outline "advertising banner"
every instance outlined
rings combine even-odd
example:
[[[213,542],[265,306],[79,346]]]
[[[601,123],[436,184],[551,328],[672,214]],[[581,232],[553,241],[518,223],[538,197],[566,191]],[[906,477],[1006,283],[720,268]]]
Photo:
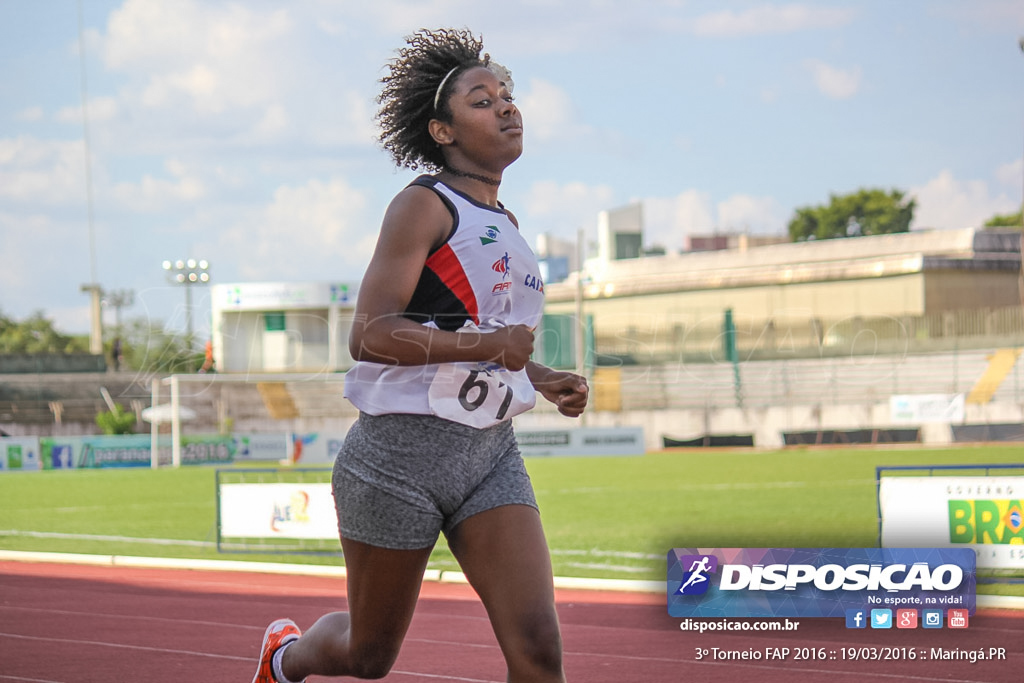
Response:
[[[97,435],[73,437],[44,437],[40,439],[42,467],[49,469],[128,467],[151,467],[151,436],[147,434],[128,435]],[[182,437],[182,464],[210,464],[231,463],[235,448],[232,437],[219,435],[198,435]],[[170,445],[161,448],[161,462],[170,463]]]
[[[41,470],[39,439],[35,437],[1,437],[0,442],[0,472],[23,471]]]
[[[622,455],[642,455],[645,451],[643,427],[615,427],[613,428],[583,428],[546,430],[534,429],[516,430],[516,437],[521,453],[528,456],[539,456]]]
[[[965,398],[964,394],[949,395],[945,394],[921,394],[919,395],[894,395],[890,397],[890,417],[893,424],[900,425],[918,425],[926,423],[956,423],[963,422],[965,415]]]
[[[263,461],[286,462],[297,465],[316,465],[329,464],[333,462],[345,438],[344,434],[317,432],[295,433],[254,433],[234,434],[233,439],[236,461]]]
[[[233,445],[235,453],[235,459],[239,461],[274,461],[279,462],[288,459],[290,445],[288,435],[284,433],[240,433],[233,435]]]
[[[235,538],[279,538],[337,540],[338,535],[337,520],[330,483],[238,483],[220,485],[219,522],[220,536]]]
[[[321,465],[333,463],[345,438],[345,434],[341,433],[313,432],[309,433],[291,433],[292,444],[291,463],[298,465]]]
[[[874,628],[890,627],[884,622],[896,609],[964,611],[963,617],[975,612],[975,556],[970,549],[918,548],[676,548],[668,553],[667,593],[669,614],[674,617],[844,617],[855,614],[879,619]]]
[[[977,554],[977,567],[1015,569],[1024,567],[1024,476],[931,476],[925,477],[893,476],[881,478],[879,482],[879,506],[881,517],[881,546],[886,547],[924,546],[935,547],[968,547]]]

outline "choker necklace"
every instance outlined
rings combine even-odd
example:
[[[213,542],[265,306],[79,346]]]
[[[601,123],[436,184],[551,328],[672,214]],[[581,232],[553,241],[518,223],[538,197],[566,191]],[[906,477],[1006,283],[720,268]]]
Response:
[[[451,174],[459,177],[463,177],[476,180],[483,183],[496,187],[500,186],[501,180],[482,175],[461,171],[445,165],[444,170]]]

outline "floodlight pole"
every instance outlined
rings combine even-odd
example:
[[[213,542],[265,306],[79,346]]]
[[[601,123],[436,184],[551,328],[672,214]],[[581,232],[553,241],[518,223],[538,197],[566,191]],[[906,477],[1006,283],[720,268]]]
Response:
[[[186,348],[190,354],[194,346],[193,341],[194,332],[193,334],[192,296],[192,289],[189,284],[185,284],[185,304],[186,326]],[[189,371],[193,368],[189,367]]]
[[[181,431],[180,408],[180,387],[178,375],[172,375],[170,379],[171,381],[171,416],[172,438],[172,467],[177,468],[181,467]]]
[[[103,332],[102,325],[101,304],[103,292],[102,287],[94,282],[92,283],[84,284],[79,287],[81,292],[90,294],[90,353],[100,355],[103,353]]]
[[[115,329],[117,334],[123,335],[121,313],[123,308],[134,305],[134,298],[135,294],[134,290],[128,289],[109,291],[105,293],[104,303],[114,308],[115,316]]]
[[[159,432],[160,424],[155,415],[151,422],[151,469],[159,469]],[[161,379],[154,377],[151,383],[151,405],[155,411],[159,404],[160,388]]]
[[[165,260],[162,265],[172,283],[183,285],[185,292],[186,339],[186,347],[189,357],[189,371],[193,371],[191,364],[191,354],[193,347],[192,294],[191,290],[194,285],[204,285],[209,283],[210,278],[208,261],[189,258],[185,260],[180,259],[176,261]]]
[[[93,188],[91,168],[91,151],[89,131],[87,74],[85,57],[82,1],[77,2],[78,35],[80,68],[80,91],[82,110],[84,175],[85,179],[90,275],[90,283],[81,285],[80,291],[90,294],[90,354],[103,355],[103,340],[101,306],[102,289],[97,279]]]

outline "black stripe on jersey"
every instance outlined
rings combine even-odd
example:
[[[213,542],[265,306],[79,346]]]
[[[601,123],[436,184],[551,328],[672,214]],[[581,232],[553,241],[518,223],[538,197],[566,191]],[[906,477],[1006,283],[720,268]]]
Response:
[[[440,330],[455,331],[462,327],[471,317],[464,303],[444,283],[438,275],[428,268],[424,267],[412,297],[403,316],[422,324],[433,320]]]
[[[424,266],[412,297],[402,316],[421,324],[433,320],[438,328],[447,331],[455,331],[462,327],[471,317],[464,304],[432,269]],[[431,256],[449,242],[458,229],[459,217],[456,207],[449,198],[434,187],[439,181],[434,177],[429,175],[421,175],[409,184],[430,188],[443,203],[452,216],[453,223],[452,228],[444,242],[430,251]]]

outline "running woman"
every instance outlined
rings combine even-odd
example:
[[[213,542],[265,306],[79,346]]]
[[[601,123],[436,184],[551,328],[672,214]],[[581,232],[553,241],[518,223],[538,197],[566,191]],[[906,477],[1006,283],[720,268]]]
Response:
[[[333,487],[347,574],[348,612],[327,613],[302,634],[293,621],[281,618],[268,626],[254,683],[295,683],[310,675],[381,678],[392,668],[412,618],[428,559],[440,532],[484,605],[507,664],[509,682],[564,682],[560,629],[555,607],[551,562],[534,493],[515,439],[511,418],[533,407],[537,392],[568,417],[579,417],[588,402],[586,378],[531,362],[534,333],[543,311],[543,283],[535,257],[519,232],[516,218],[497,199],[503,172],[523,153],[523,119],[513,100],[511,74],[484,54],[482,43],[467,30],[444,30],[415,32],[390,64],[379,100],[380,141],[399,167],[433,171],[417,178],[394,198],[385,215],[375,251],[360,289],[349,349],[358,363],[346,374],[345,396],[361,411],[334,464]]]

